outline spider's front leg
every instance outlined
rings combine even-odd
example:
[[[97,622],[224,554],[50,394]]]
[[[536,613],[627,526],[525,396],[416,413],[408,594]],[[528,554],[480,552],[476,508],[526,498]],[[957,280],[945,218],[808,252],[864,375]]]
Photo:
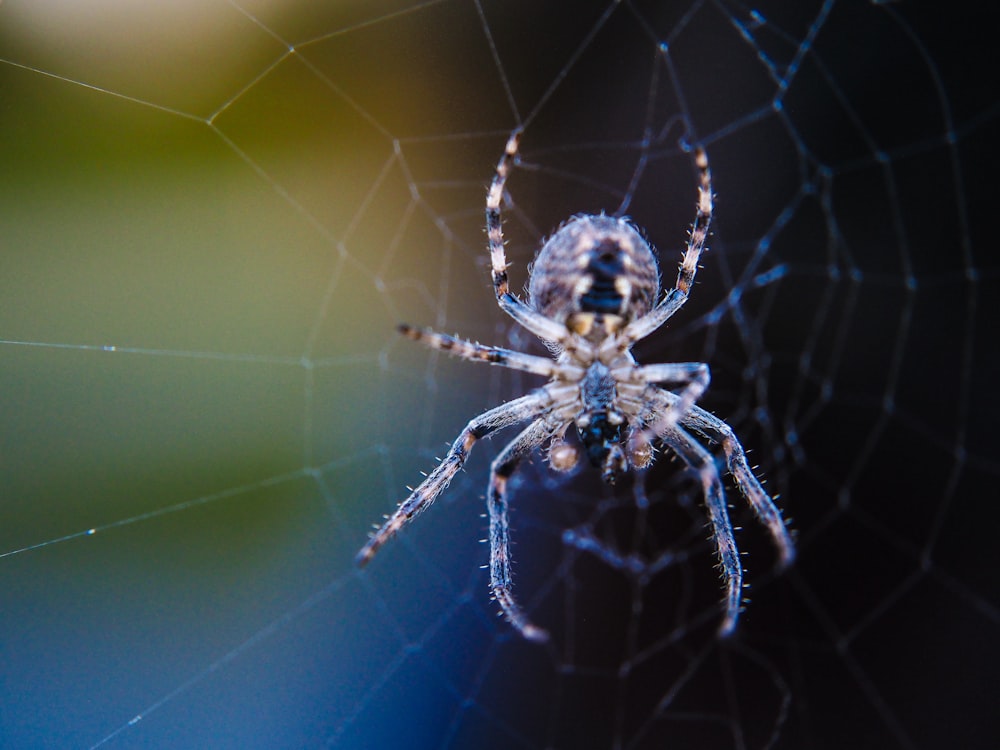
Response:
[[[725,615],[719,630],[720,637],[728,637],[735,629],[741,608],[743,581],[743,571],[730,520],[723,486],[714,460],[711,454],[682,429],[675,427],[662,434],[663,441],[694,471],[699,475],[713,532],[716,548],[726,585],[725,606]]]
[[[497,430],[526,420],[537,415],[549,406],[550,397],[543,389],[514,400],[486,412],[470,421],[455,440],[444,459],[377,530],[355,557],[357,564],[366,565],[379,549],[416,515],[427,508],[445,488],[463,465],[476,441]]]
[[[527,639],[537,641],[547,641],[548,633],[530,622],[513,597],[510,565],[508,507],[506,488],[508,480],[523,457],[541,445],[553,435],[553,431],[543,419],[539,419],[527,428],[505,447],[492,463],[490,485],[487,501],[490,524],[490,566],[491,590],[505,617]]]
[[[634,387],[643,386],[643,395],[638,404],[660,401],[661,405],[654,419],[634,434],[630,440],[633,451],[645,451],[656,438],[677,426],[709,386],[710,372],[707,363],[663,363],[637,367],[627,367],[612,373],[620,380],[631,379]],[[673,383],[685,385],[679,394],[671,394],[672,398],[667,400],[660,396],[661,390],[655,387],[654,383]]]
[[[744,450],[733,430],[727,423],[695,405],[682,419],[683,425],[721,444],[726,455],[728,471],[743,495],[747,500],[760,522],[765,525],[778,549],[780,566],[785,568],[794,560],[795,554],[794,542],[778,507],[751,470]]]

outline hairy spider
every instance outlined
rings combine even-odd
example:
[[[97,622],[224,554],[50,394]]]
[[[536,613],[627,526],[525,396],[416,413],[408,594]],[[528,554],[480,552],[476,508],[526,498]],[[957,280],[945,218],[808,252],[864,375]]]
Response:
[[[651,247],[629,220],[602,214],[573,216],[544,243],[531,270],[527,304],[509,291],[500,209],[507,177],[518,151],[520,131],[515,129],[507,143],[486,198],[486,220],[494,290],[500,308],[550,347],[554,360],[485,345],[406,325],[398,327],[402,335],[465,360],[482,361],[547,377],[549,382],[525,395],[476,416],[463,429],[443,460],[382,524],[356,556],[359,564],[366,564],[385,543],[444,490],[465,461],[476,441],[504,427],[530,422],[492,461],[488,495],[491,590],[505,617],[527,639],[546,640],[547,632],[531,623],[513,596],[510,568],[507,483],[521,459],[547,442],[550,467],[563,472],[577,464],[579,450],[565,440],[568,428],[574,426],[587,459],[610,484],[630,468],[644,468],[652,462],[654,440],[673,451],[700,479],[725,581],[725,614],[719,632],[724,636],[733,632],[740,612],[743,574],[720,475],[713,456],[691,433],[721,444],[731,477],[777,545],[782,566],[794,558],[794,545],[777,507],[756,478],[731,427],[695,404],[710,382],[709,367],[703,363],[638,364],[629,350],[640,340],[655,332],[687,299],[708,234],[713,201],[708,160],[702,147],[693,151],[699,176],[697,211],[674,287],[657,302],[660,290],[659,269]]]

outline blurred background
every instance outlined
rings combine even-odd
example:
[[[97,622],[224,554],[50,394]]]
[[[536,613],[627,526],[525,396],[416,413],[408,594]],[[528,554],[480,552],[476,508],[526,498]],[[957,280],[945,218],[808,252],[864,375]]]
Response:
[[[512,0],[171,2],[3,0],[0,20],[0,747],[673,748],[991,748],[1000,737],[994,705],[999,607],[996,582],[997,461],[997,261],[987,249],[1000,96],[993,31],[974,7],[864,2],[524,2]],[[670,457],[612,492],[590,469],[555,477],[538,457],[518,474],[511,503],[517,595],[553,640],[534,646],[515,637],[488,598],[483,496],[490,462],[505,438],[484,442],[445,495],[363,570],[351,562],[370,530],[430,468],[469,418],[538,384],[535,378],[445,358],[396,337],[401,320],[542,355],[545,349],[501,314],[491,294],[483,221],[484,193],[510,130],[525,129],[504,212],[513,288],[522,290],[537,245],[574,212],[624,212],[647,232],[669,286],[694,213],[696,176],[688,147],[708,148],[717,196],[713,235],[688,306],[636,351],[640,361],[708,361],[714,382],[700,404],[732,424],[798,532],[799,562],[776,575],[774,548],[731,487],[751,599],[734,640],[716,641],[721,585],[696,483]]]

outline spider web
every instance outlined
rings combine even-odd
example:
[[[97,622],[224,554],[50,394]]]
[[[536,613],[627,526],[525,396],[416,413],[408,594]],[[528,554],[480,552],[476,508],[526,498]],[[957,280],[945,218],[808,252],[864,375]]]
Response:
[[[0,736],[5,747],[876,748],[992,747],[1000,734],[994,706],[998,629],[995,456],[997,269],[985,231],[998,118],[997,60],[987,22],[973,8],[899,2],[581,2],[566,4],[481,0],[365,2],[68,3],[6,0],[0,7],[0,91],[3,443],[0,452]],[[543,349],[497,310],[489,284],[482,213],[490,173],[513,126],[525,127],[505,215],[513,287],[522,287],[537,243],[572,213],[622,210],[646,230],[670,280],[694,212],[695,174],[687,147],[706,145],[718,194],[713,234],[688,305],[636,351],[640,361],[708,361],[714,381],[700,404],[731,423],[798,530],[799,561],[779,576],[766,534],[731,492],[752,598],[733,640],[716,641],[721,587],[697,489],[678,464],[663,456],[652,470],[612,492],[589,470],[557,478],[536,458],[511,483],[516,594],[553,640],[542,647],[517,638],[488,601],[482,493],[498,440],[482,444],[443,498],[360,572],[350,562],[373,522],[396,504],[471,416],[533,387],[532,377],[445,358],[395,337],[400,320],[540,354]]]

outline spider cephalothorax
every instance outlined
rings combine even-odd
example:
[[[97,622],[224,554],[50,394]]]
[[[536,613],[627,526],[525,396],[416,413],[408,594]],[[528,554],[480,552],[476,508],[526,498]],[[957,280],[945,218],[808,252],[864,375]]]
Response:
[[[487,197],[486,216],[494,291],[501,309],[547,344],[554,359],[473,343],[425,329],[399,326],[405,336],[468,360],[483,361],[547,377],[549,381],[526,395],[481,414],[466,425],[444,459],[381,526],[357,555],[361,565],[370,560],[381,546],[445,489],[477,440],[497,430],[520,423],[529,423],[493,460],[487,502],[490,521],[490,578],[493,593],[507,619],[528,639],[543,640],[547,633],[531,623],[512,595],[510,570],[507,481],[525,455],[547,444],[549,464],[560,472],[576,466],[579,451],[564,439],[573,425],[589,462],[611,483],[630,468],[642,469],[652,461],[654,441],[676,454],[700,479],[726,584],[725,615],[719,633],[732,633],[740,611],[743,572],[728,515],[724,490],[714,457],[693,435],[721,444],[731,476],[777,544],[782,565],[791,562],[795,547],[777,508],[752,472],[740,444],[728,424],[695,405],[710,380],[708,365],[694,362],[639,365],[630,353],[634,344],[655,331],[685,303],[706,241],[712,210],[711,179],[705,151],[694,150],[699,179],[697,212],[674,287],[661,298],[658,267],[651,247],[629,220],[602,214],[574,216],[543,244],[532,268],[526,304],[510,292],[499,211],[508,174],[517,153],[520,133],[516,130],[508,141]]]

